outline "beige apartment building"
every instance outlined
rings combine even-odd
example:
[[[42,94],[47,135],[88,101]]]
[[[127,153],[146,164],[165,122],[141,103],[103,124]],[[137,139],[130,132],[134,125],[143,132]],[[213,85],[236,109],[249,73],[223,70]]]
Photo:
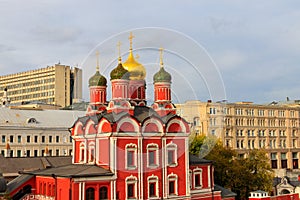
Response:
[[[6,75],[0,76],[0,99],[3,98],[6,88],[7,92],[7,97],[9,98],[10,104],[21,104],[25,102],[32,101],[41,101],[45,103],[50,104],[58,105],[64,107],[70,105],[74,102],[77,102],[82,99],[82,70],[76,67],[72,68],[69,66],[58,64],[53,65],[55,66],[50,66],[43,68],[29,71]]]
[[[5,157],[27,157],[50,156],[65,156],[72,155],[72,150],[73,148],[71,139],[69,129],[77,118],[85,115],[85,111],[67,110],[45,110],[35,109],[31,110],[25,109],[14,109],[6,107],[0,107],[0,153]]]
[[[183,104],[177,104],[177,113],[190,122],[191,130],[198,134],[204,133],[218,136],[222,141],[224,145],[235,149],[242,157],[250,149],[256,149],[263,148],[267,150],[271,161],[270,163],[273,169],[299,169],[300,144],[299,141],[300,127],[299,123],[300,119],[299,113],[300,109],[300,102],[294,101],[290,101],[279,103],[262,104],[262,105],[245,102],[232,103],[222,102],[212,102],[188,101]]]

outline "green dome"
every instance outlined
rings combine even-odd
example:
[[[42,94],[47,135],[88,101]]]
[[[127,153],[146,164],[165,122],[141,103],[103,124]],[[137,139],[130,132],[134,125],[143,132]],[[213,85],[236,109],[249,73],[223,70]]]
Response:
[[[159,71],[153,76],[153,79],[154,83],[159,82],[171,82],[171,75],[167,72],[165,71],[164,67],[161,67]]]
[[[101,75],[99,71],[95,71],[97,72],[89,79],[89,87],[94,86],[106,86],[107,82],[106,78],[102,75]]]
[[[110,75],[111,79],[111,80],[118,79],[122,79],[129,80],[129,74],[128,70],[127,70],[123,67],[122,63],[119,63],[117,67],[111,71]]]

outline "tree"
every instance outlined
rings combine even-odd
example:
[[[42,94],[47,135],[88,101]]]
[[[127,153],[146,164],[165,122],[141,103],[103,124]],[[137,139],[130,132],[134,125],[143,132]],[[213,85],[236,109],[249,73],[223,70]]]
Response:
[[[270,192],[272,188],[273,172],[270,166],[268,158],[266,154],[265,150],[261,149],[249,150],[245,157],[239,157],[236,151],[232,149],[223,146],[220,140],[217,140],[214,144],[210,151],[204,158],[210,160],[214,161],[215,183],[230,189],[237,194],[237,199],[248,199],[250,191],[262,190]],[[211,145],[214,143],[211,142],[204,142],[208,140],[204,135],[197,137],[195,137],[190,146],[190,152],[195,155],[199,155],[202,149],[200,145],[204,145],[207,143]],[[211,137],[208,141],[212,141]]]

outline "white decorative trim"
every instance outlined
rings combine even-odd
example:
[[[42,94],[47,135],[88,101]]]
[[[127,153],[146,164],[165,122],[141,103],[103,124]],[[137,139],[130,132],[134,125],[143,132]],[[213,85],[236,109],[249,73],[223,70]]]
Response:
[[[145,129],[148,124],[155,124],[158,128],[159,133],[163,133],[163,125],[158,119],[154,118],[149,118],[151,119],[147,119],[144,123],[142,129],[142,133],[145,133]],[[156,134],[158,133],[153,133]],[[153,134],[152,132],[151,134]]]
[[[135,176],[131,175],[128,177],[126,177],[125,182],[125,188],[126,200],[138,199],[137,198],[137,178]],[[134,197],[132,198],[128,198],[128,184],[134,184]]]
[[[147,183],[148,193],[148,199],[155,199],[159,198],[159,190],[158,177],[153,175],[153,174],[147,178],[147,181],[148,185]],[[150,196],[150,183],[155,183],[155,194],[154,196]]]
[[[154,143],[151,143],[147,145],[147,167],[149,168],[153,168],[151,169],[159,167],[159,148],[158,144]],[[154,151],[155,156],[154,159],[155,159],[155,163],[151,165],[150,166],[149,159],[150,161],[149,153],[150,151]]]
[[[80,122],[77,122],[74,129],[74,136],[77,136],[78,135],[78,131],[79,127],[82,127],[84,125]]]
[[[102,118],[98,125],[97,130],[97,134],[102,133],[102,128],[105,123],[111,124],[110,123],[107,119],[103,118]]]
[[[169,131],[169,127],[173,124],[175,123],[180,125],[181,128],[183,133],[186,133],[187,131],[184,123],[183,120],[176,119],[172,119],[171,122],[170,120],[167,126],[166,130],[167,134]]]
[[[79,151],[80,149],[79,154],[79,160],[77,160],[81,163],[86,163],[86,149],[85,142],[81,142],[79,145]],[[84,155],[82,155],[82,153],[83,151]]]
[[[129,170],[133,170],[137,168],[137,145],[133,143],[129,143],[131,144],[126,144],[125,149],[125,168]],[[128,151],[133,151],[133,166],[128,166]]]
[[[95,125],[93,121],[92,121],[90,118],[85,126],[85,133],[84,131],[85,135],[91,134],[89,132],[89,130],[91,126]]]
[[[203,187],[203,182],[202,169],[197,167],[198,168],[193,169],[193,186],[195,189],[199,189]],[[197,175],[201,176],[198,178],[200,178],[199,182],[200,180],[200,184],[198,187],[196,184],[196,175]]]
[[[88,162],[91,163],[95,163],[96,155],[95,148],[96,150],[95,146],[95,142],[90,142],[88,148],[88,156],[89,154],[88,158]],[[93,160],[92,157],[92,153],[93,155]]]
[[[171,141],[171,142],[166,145],[166,165],[170,167],[176,167],[178,164],[177,147],[177,144],[176,144]],[[169,163],[169,151],[174,151],[173,158],[172,160],[174,161],[173,163]]]
[[[139,132],[139,125],[135,120],[130,117],[126,117],[122,118],[118,123],[117,121],[117,132],[120,132],[120,128],[123,124],[127,122],[128,123],[132,124],[134,128],[134,132],[137,133]]]
[[[178,176],[172,172],[172,173],[168,175],[168,179],[167,188],[168,197],[177,196],[178,194]],[[169,191],[169,187],[170,181],[174,181],[175,185],[174,186],[174,194],[170,194]]]
[[[211,171],[210,173],[211,169],[211,165],[209,165],[208,168],[208,187],[211,188]]]

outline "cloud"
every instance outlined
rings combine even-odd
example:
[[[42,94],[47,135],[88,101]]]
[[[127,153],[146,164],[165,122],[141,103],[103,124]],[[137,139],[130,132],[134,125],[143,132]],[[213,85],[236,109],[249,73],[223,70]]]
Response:
[[[75,41],[80,37],[81,33],[81,31],[73,27],[55,26],[40,26],[42,25],[35,27],[32,31],[36,40],[41,40],[49,43],[50,44],[54,42],[57,43],[66,43]]]
[[[234,70],[238,68],[241,68],[247,61],[247,56],[243,53],[241,51],[235,50],[224,50],[226,51],[219,52],[217,56],[214,56],[214,59],[217,64],[220,68],[220,69],[224,71],[229,70]]]

